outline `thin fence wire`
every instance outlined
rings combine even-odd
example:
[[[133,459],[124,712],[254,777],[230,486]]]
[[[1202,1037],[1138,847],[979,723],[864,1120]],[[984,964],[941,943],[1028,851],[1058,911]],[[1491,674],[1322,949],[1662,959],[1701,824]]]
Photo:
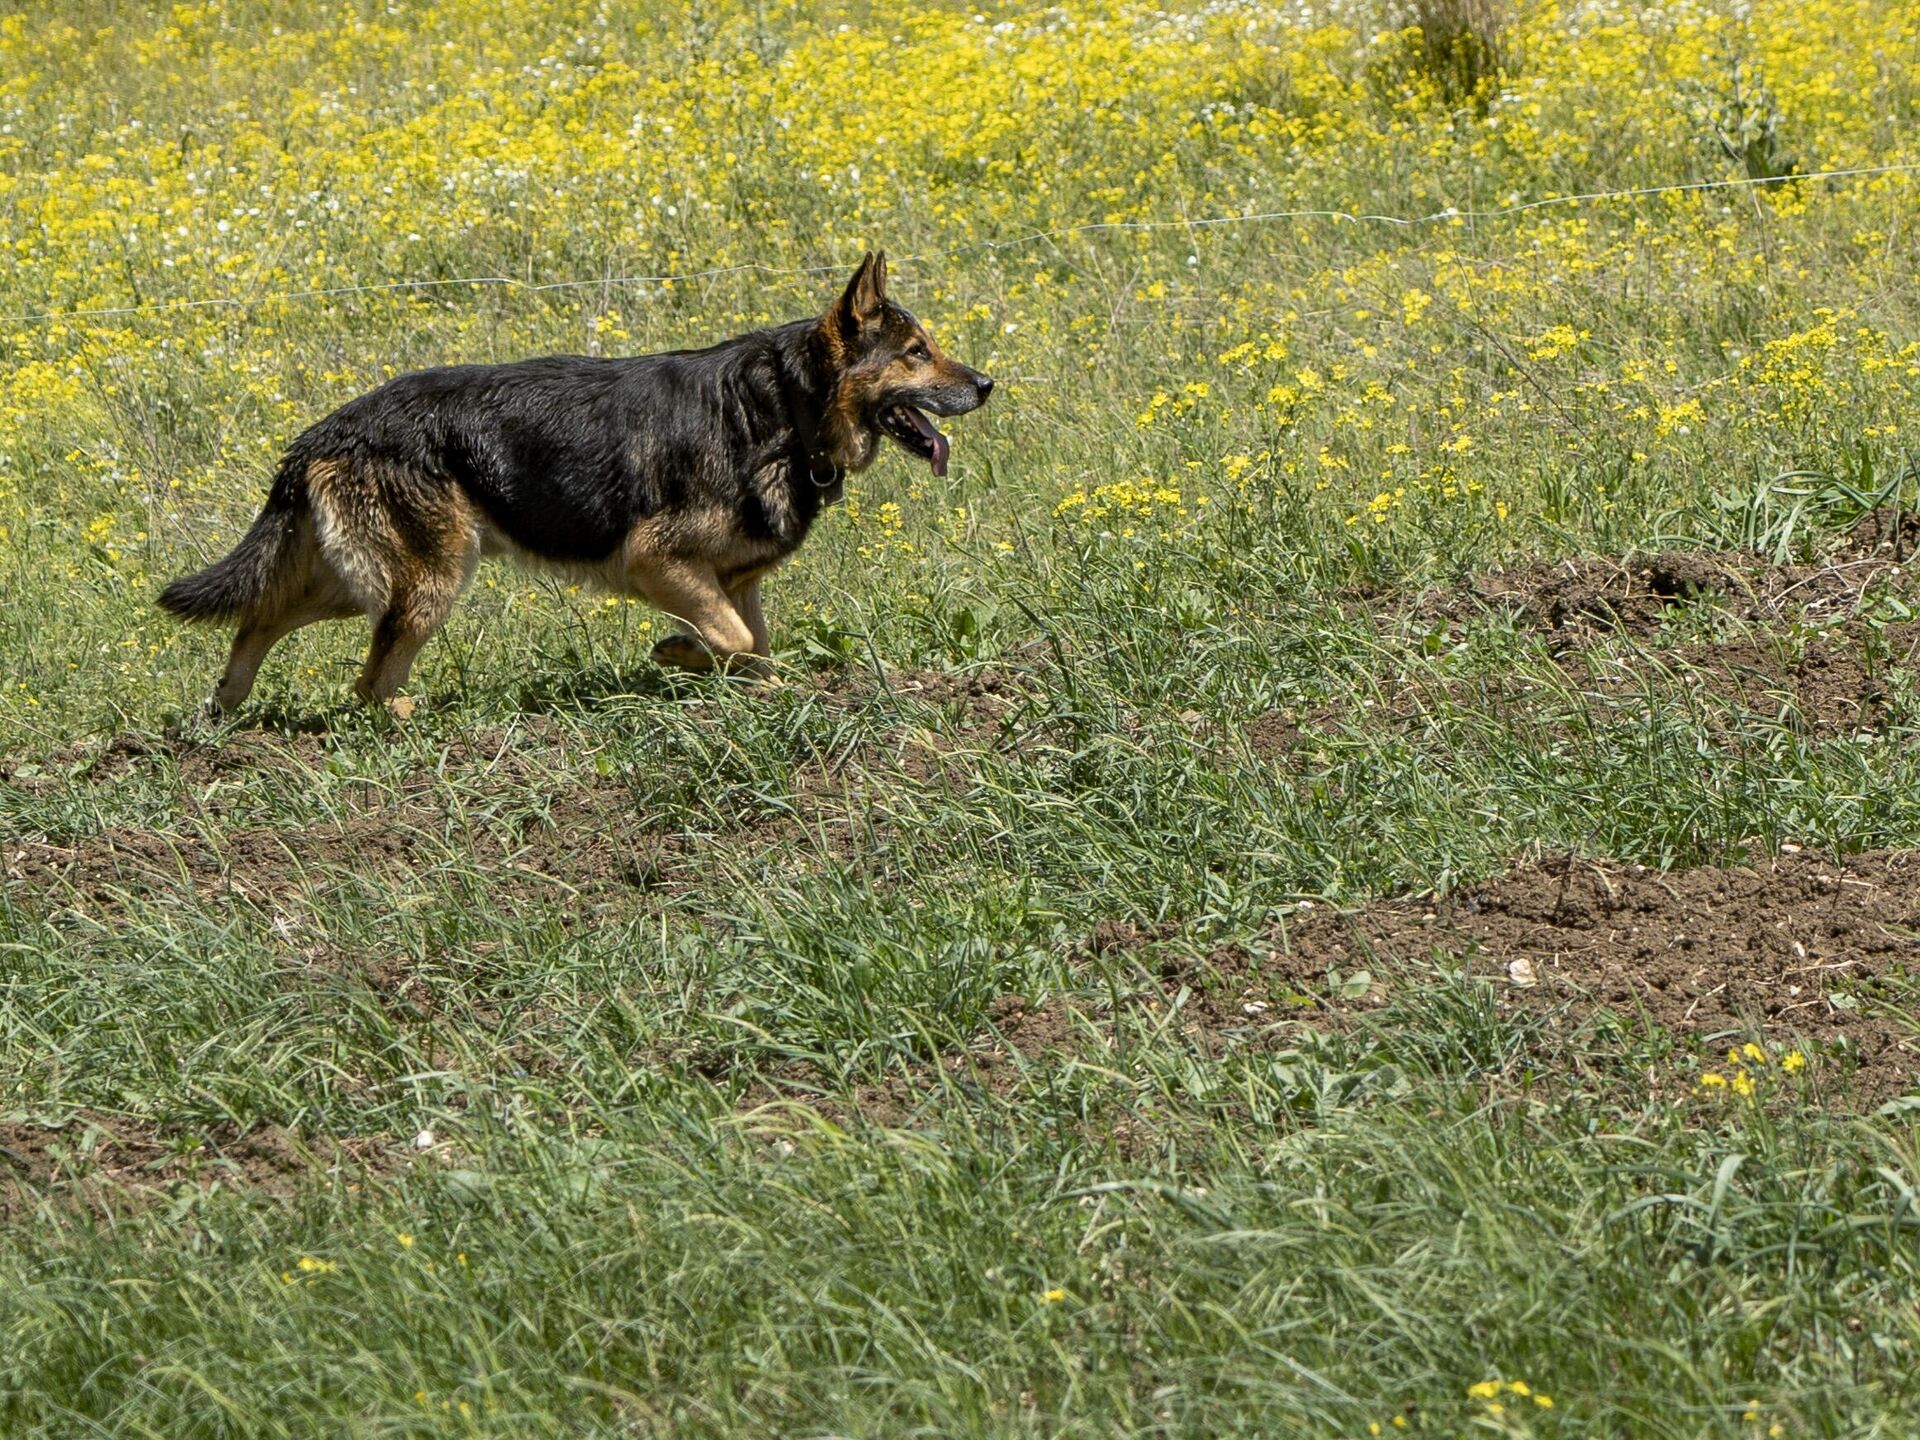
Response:
[[[1159,220],[1086,222],[1004,238],[971,242],[946,249],[898,258],[907,263],[923,264],[977,251],[1002,251],[1089,234],[1209,229],[1253,224],[1312,220],[1409,228],[1442,223],[1481,223],[1550,208],[1687,193],[1750,189],[1791,183],[1907,174],[1920,171],[1920,161],[1785,175],[1690,182],[1551,196],[1484,210],[1448,208],[1412,217],[1331,209],[1281,210]],[[183,299],[125,306],[79,308],[0,316],[0,324],[22,324],[101,317],[154,314],[206,308],[229,308],[350,295],[419,291],[446,288],[500,288],[531,294],[579,289],[694,282],[740,274],[785,277],[840,273],[845,263],[791,267],[746,262],[672,274],[623,275],[541,282],[496,275],[392,280],[260,294]]]

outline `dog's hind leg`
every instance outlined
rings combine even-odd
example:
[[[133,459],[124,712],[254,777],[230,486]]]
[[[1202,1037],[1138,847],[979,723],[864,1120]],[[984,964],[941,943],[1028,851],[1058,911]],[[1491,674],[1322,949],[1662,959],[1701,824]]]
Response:
[[[226,668],[209,701],[211,709],[229,713],[245,702],[253,688],[261,663],[274,644],[307,624],[359,614],[359,608],[309,536],[304,536],[289,558],[290,570],[250,613],[246,614],[234,639]]]
[[[354,691],[363,701],[389,705],[397,714],[412,708],[395,702],[396,693],[405,682],[419,652],[449,616],[475,570],[481,552],[477,533],[465,531],[449,537],[450,544],[426,564],[416,562],[391,579],[385,606],[375,617],[372,642]]]
[[[271,647],[296,630],[312,623],[356,613],[355,609],[307,601],[270,620],[256,620],[245,623],[235,637],[226,668],[211,698],[212,707],[229,713],[245,702],[252,690],[259,668]]]
[[[750,671],[760,668],[756,652],[756,634],[728,597],[712,567],[686,563],[658,563],[632,569],[632,580],[650,602],[677,621],[684,633],[663,639],[652,650],[657,663],[693,670],[705,670],[720,666]]]
[[[387,704],[398,713],[411,708],[392,703],[421,649],[448,617],[476,567],[482,550],[479,514],[449,482],[430,473],[390,464],[331,469],[314,493],[320,549],[340,592],[373,620],[373,638],[354,692],[365,702]]]

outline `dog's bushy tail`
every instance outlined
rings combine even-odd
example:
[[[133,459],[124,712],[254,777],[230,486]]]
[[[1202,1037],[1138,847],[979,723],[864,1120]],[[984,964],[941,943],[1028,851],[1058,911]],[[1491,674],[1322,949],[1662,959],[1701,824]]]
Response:
[[[304,459],[288,458],[278,473],[264,508],[232,551],[212,566],[169,583],[155,599],[160,608],[191,622],[232,621],[259,609],[280,583],[298,545],[308,512]]]

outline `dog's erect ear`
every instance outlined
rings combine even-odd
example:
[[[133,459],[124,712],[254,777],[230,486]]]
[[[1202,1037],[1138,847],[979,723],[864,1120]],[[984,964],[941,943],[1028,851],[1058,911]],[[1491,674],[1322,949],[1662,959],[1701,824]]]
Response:
[[[887,262],[884,251],[867,253],[831,313],[831,317],[842,335],[849,338],[878,319],[886,299]]]

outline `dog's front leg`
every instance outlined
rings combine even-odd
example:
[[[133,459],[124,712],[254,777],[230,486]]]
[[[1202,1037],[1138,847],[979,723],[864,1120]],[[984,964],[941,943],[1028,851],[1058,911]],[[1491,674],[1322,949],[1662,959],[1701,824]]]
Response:
[[[636,588],[653,604],[678,622],[684,632],[657,642],[652,653],[657,663],[693,670],[708,670],[716,665],[758,674],[765,666],[756,649],[756,634],[729,598],[712,567],[682,562],[656,563],[632,567],[630,574]]]
[[[770,635],[761,600],[761,579],[756,577],[728,593],[736,611],[751,633],[753,654],[764,659],[770,656]]]

